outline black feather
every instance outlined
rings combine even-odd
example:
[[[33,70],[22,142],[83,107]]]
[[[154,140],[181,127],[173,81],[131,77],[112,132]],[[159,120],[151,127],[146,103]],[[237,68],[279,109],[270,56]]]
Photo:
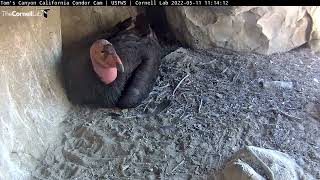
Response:
[[[94,71],[90,60],[89,49],[92,41],[75,43],[64,49],[63,58],[63,71],[66,93],[70,101],[75,104],[84,104],[102,107],[111,107],[130,108],[135,107],[141,103],[148,95],[152,89],[159,74],[160,58],[160,46],[156,37],[144,15],[144,14],[129,18],[115,26],[108,35],[100,35],[95,39],[103,37],[112,43],[124,66],[125,72],[123,73],[118,72],[118,75],[115,81],[108,85],[102,82]],[[128,28],[134,23],[133,28],[129,29]]]

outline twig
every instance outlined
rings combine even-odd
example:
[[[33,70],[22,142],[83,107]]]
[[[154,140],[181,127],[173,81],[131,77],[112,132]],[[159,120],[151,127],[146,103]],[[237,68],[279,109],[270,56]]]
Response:
[[[169,163],[167,163],[164,169],[164,179],[166,179],[167,172],[168,164]]]
[[[188,102],[187,102],[184,107],[183,109],[183,113],[182,114],[179,118],[179,119],[183,119],[182,118],[186,111],[188,104]]]
[[[198,110],[198,112],[199,114],[203,103],[203,101],[201,97],[200,104]]]
[[[151,102],[150,100],[145,106],[143,110],[143,112],[145,112],[148,106]]]
[[[302,121],[302,119],[298,117],[294,116],[291,115],[278,109],[273,108],[270,110],[277,112],[279,114],[281,114],[290,118],[295,119],[301,121]]]
[[[182,120],[183,120],[191,116],[192,115],[188,114],[181,119]]]
[[[185,92],[183,92],[182,91],[181,96],[183,96],[183,97],[187,104],[188,102],[188,101],[185,95]]]
[[[234,82],[237,78],[238,80],[238,77],[240,73],[240,71],[232,78],[232,82]]]
[[[174,96],[176,91],[182,83],[190,74],[188,73],[178,84],[174,90],[173,92],[173,96]]]
[[[220,73],[224,74],[228,69],[228,67],[227,67]]]
[[[182,164],[183,164],[185,160],[183,160],[173,168],[171,172],[172,173]]]

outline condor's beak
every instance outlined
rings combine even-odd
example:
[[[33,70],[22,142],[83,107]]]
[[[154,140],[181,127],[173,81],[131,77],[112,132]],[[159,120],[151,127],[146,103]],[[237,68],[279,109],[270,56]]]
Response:
[[[121,64],[117,64],[117,68],[120,72],[124,72],[124,67],[122,63]]]
[[[121,60],[120,59],[118,55],[113,55],[113,57],[117,65],[117,70],[121,72],[122,72],[126,71],[124,69],[124,67]]]
[[[107,44],[109,45],[105,45],[103,48],[104,53],[105,51],[105,55],[107,58],[110,54],[111,56],[114,61],[113,61],[116,65],[118,71],[123,72],[124,72],[124,67],[120,58],[116,53],[113,47],[112,48],[112,44]],[[111,49],[110,47],[111,45]]]

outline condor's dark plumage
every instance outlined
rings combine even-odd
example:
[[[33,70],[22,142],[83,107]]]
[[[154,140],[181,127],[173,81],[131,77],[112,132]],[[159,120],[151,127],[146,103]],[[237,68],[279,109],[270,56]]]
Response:
[[[70,101],[75,104],[84,104],[93,105],[101,107],[109,107],[130,108],[135,107],[141,103],[148,95],[152,89],[159,74],[160,58],[160,46],[156,37],[143,14],[139,16],[125,20],[114,27],[111,32],[89,40],[74,43],[63,50],[63,73],[65,84],[66,93]],[[93,42],[101,37],[111,42],[118,55],[122,61],[125,71],[120,73],[118,70],[117,78],[110,84],[104,84],[94,70],[90,59],[89,48]]]

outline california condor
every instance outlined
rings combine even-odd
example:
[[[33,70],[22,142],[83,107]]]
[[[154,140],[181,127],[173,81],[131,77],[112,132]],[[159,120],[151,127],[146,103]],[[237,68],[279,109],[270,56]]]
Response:
[[[108,108],[114,107],[125,108],[132,108],[138,106],[148,95],[152,90],[159,73],[160,59],[160,52],[161,48],[157,38],[146,19],[145,15],[141,14],[137,16],[129,18],[118,24],[108,33],[100,35],[94,38],[76,43],[73,43],[64,49],[62,61],[63,75],[67,97],[73,104],[85,104]]]

